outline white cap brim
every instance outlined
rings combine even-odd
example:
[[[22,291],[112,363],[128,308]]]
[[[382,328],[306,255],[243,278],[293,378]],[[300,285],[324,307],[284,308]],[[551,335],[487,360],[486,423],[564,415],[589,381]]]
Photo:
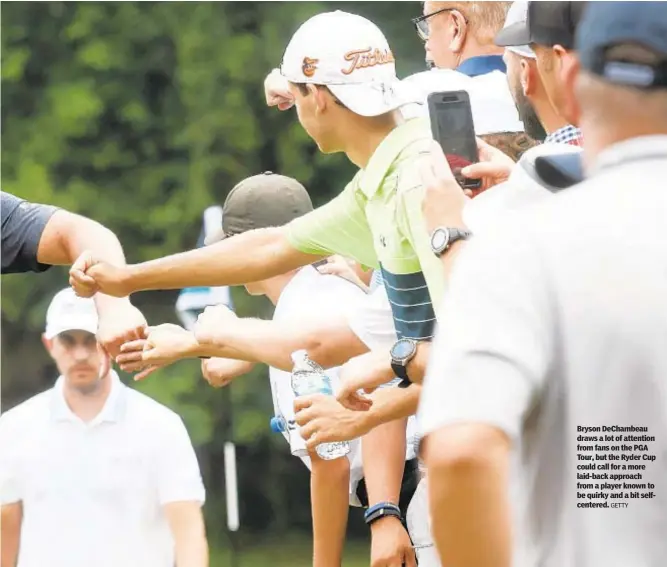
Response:
[[[98,322],[96,318],[82,317],[78,318],[74,317],[61,324],[54,323],[54,324],[47,325],[44,335],[46,339],[52,339],[62,333],[70,331],[85,331],[95,335],[97,332],[97,324]]]
[[[350,110],[356,114],[366,117],[378,116],[390,112],[408,104],[421,103],[420,93],[410,86],[397,80],[390,83],[327,84],[326,87]]]

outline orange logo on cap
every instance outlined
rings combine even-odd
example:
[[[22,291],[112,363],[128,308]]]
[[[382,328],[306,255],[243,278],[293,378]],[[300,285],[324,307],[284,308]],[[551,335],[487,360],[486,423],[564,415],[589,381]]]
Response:
[[[343,74],[348,75],[357,69],[359,69],[392,63],[395,61],[393,54],[389,49],[382,51],[378,48],[373,49],[369,47],[367,49],[351,51],[345,54],[344,60],[351,62],[349,69],[341,69]]]
[[[308,58],[310,57],[304,57],[302,65],[302,71],[305,76],[309,78],[313,76],[316,70],[316,66],[319,61],[318,59]]]

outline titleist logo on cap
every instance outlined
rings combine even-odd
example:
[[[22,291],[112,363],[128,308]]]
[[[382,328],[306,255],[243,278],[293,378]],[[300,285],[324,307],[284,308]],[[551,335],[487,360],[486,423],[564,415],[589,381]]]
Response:
[[[347,76],[357,69],[366,68],[395,62],[393,54],[389,49],[383,51],[377,48],[373,49],[369,47],[365,49],[351,51],[345,54],[344,59],[350,62],[350,66],[346,69],[340,71]]]

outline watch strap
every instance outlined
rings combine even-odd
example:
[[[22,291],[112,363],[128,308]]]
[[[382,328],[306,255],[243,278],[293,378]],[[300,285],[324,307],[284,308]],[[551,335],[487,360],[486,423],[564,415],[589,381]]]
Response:
[[[399,506],[391,502],[380,502],[370,507],[365,511],[364,516],[365,523],[370,526],[376,521],[384,517],[392,516],[402,520],[402,515]]]

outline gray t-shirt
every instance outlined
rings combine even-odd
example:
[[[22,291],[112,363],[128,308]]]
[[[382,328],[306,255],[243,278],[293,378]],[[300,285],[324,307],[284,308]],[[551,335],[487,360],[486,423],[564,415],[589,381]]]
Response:
[[[1,195],[1,216],[2,220],[1,229],[2,246],[1,250],[2,274],[29,272],[43,272],[51,266],[37,262],[37,252],[43,231],[50,218],[59,209],[53,206],[31,203],[3,191]]]
[[[589,181],[508,218],[504,216],[502,226],[472,240],[457,260],[443,308],[418,416],[425,434],[458,422],[487,424],[504,432],[520,454],[514,464],[512,485],[520,488],[520,498],[510,501],[518,508],[525,499],[527,516],[515,526],[515,567],[658,567],[667,559],[667,223],[667,136],[651,136],[618,144],[601,155]],[[608,483],[622,485],[621,498],[611,499]],[[597,437],[597,442],[587,444],[580,435]],[[611,473],[630,477],[612,480]],[[597,455],[591,460],[581,460],[582,455]]]

